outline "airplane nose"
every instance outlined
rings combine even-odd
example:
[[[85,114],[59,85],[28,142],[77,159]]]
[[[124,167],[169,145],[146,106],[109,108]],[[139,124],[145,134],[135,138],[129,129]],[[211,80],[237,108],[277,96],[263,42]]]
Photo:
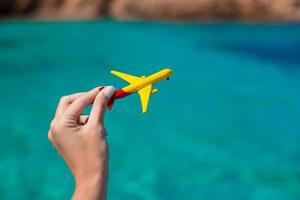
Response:
[[[164,70],[166,71],[165,72],[169,74],[170,74],[174,71],[173,70],[168,68]]]

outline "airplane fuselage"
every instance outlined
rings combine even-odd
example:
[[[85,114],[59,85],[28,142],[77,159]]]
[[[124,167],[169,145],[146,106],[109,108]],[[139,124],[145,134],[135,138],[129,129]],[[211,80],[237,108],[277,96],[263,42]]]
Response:
[[[120,89],[116,91],[112,98],[113,99],[117,99],[125,97],[136,92],[145,87],[149,85],[152,85],[164,79],[168,79],[172,72],[172,70],[170,69],[164,69],[151,75],[147,77],[142,78],[135,83],[134,84],[130,84],[127,86]]]

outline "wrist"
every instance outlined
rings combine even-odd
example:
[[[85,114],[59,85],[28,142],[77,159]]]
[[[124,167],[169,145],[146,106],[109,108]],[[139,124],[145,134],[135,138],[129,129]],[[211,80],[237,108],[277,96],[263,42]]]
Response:
[[[106,191],[108,175],[108,166],[107,162],[105,162],[100,165],[94,165],[93,167],[89,168],[85,168],[81,170],[75,175],[74,174],[75,182],[75,191],[73,196],[73,200],[79,200],[83,199],[90,200],[104,200],[106,196]]]
[[[75,179],[76,186],[75,187],[75,191],[72,199],[75,200],[85,199],[90,200],[104,200],[106,196],[107,178],[107,174],[101,173],[97,173],[92,176],[84,177],[86,178]]]

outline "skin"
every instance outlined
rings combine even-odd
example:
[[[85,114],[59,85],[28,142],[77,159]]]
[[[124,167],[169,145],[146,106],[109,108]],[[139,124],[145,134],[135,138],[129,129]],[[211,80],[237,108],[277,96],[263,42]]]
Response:
[[[55,148],[65,161],[74,177],[75,183],[75,190],[72,199],[75,200],[102,200],[106,199],[106,191],[108,175],[108,144],[106,138],[107,132],[104,126],[104,117],[107,104],[114,92],[114,88],[110,86],[104,88],[100,87],[95,88],[87,92],[78,93],[66,96],[61,98],[57,107],[54,119],[52,120],[48,134],[49,139]],[[82,115],[82,113],[86,107],[93,103],[93,105],[89,116]]]

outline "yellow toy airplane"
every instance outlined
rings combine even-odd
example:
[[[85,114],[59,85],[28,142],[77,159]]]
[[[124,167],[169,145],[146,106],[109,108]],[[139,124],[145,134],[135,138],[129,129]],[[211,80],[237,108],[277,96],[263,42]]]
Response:
[[[112,70],[111,73],[128,82],[130,84],[129,85],[120,89],[115,92],[108,104],[108,108],[111,109],[115,100],[116,99],[123,98],[127,96],[136,92],[139,94],[141,102],[142,107],[142,111],[143,113],[147,111],[148,104],[150,96],[150,94],[155,94],[159,90],[155,89],[152,90],[153,83],[154,84],[164,79],[170,80],[169,79],[169,78],[173,71],[170,69],[164,69],[162,70],[157,72],[149,76],[145,77],[146,76],[139,77],[127,74]]]

